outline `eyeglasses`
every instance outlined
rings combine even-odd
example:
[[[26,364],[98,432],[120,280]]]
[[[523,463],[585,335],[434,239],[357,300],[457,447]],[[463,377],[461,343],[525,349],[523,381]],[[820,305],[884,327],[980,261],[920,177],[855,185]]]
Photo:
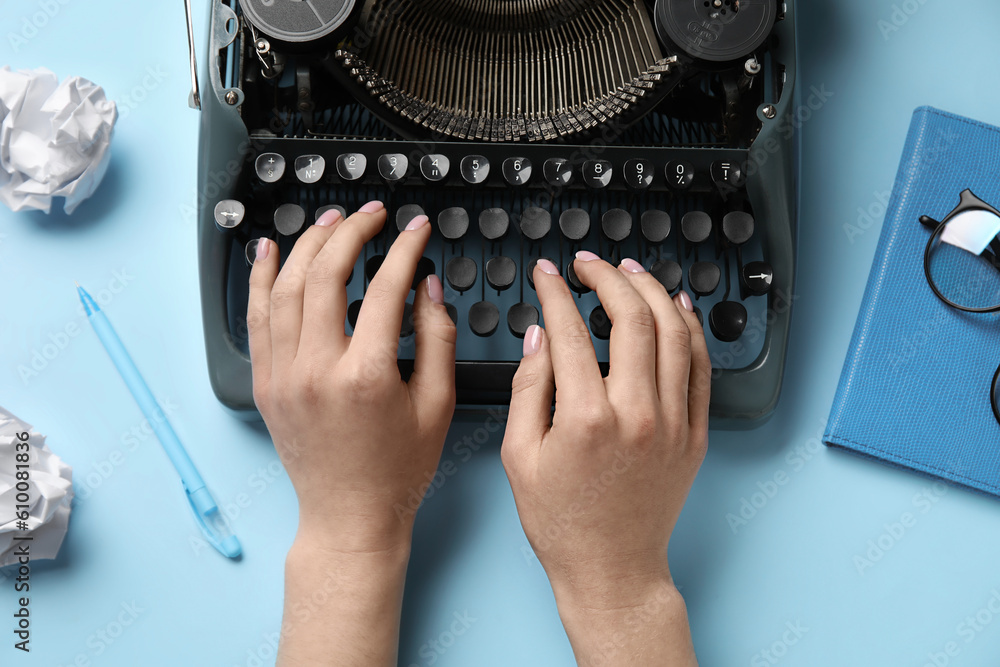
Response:
[[[967,189],[961,193],[959,205],[939,222],[927,216],[921,216],[920,223],[934,231],[925,249],[924,270],[928,284],[937,297],[953,308],[970,313],[1000,313],[1000,212]],[[990,385],[990,403],[995,418],[1000,423],[1000,367],[998,367]]]

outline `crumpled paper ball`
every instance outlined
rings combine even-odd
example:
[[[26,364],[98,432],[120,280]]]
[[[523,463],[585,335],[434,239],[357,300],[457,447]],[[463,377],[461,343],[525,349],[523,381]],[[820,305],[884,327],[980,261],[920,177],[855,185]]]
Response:
[[[45,443],[45,438],[26,423],[0,407],[0,567],[18,562],[16,550],[24,542],[15,540],[14,537],[32,536],[29,546],[31,560],[55,558],[67,531],[73,496],[72,469],[50,450]],[[27,490],[17,488],[16,468],[18,451],[16,444],[24,442],[17,434],[28,433],[28,471]],[[22,503],[25,497],[18,498],[18,493],[27,494],[28,514],[26,519],[19,518],[17,505]]]
[[[81,77],[68,77],[60,84],[55,74],[44,68],[14,72],[6,65],[0,71],[0,200],[14,211],[36,209],[50,213],[53,197],[65,197],[64,210],[70,215],[81,202],[92,195],[105,175],[110,159],[109,147],[117,114],[116,103],[107,99],[101,87]]]

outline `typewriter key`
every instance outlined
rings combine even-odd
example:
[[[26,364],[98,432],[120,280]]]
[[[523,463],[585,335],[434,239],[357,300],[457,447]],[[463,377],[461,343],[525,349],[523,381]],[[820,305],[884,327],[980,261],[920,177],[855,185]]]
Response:
[[[543,177],[549,185],[556,187],[564,187],[570,185],[573,181],[573,168],[570,162],[564,158],[549,158],[543,165]]]
[[[741,303],[734,301],[721,301],[712,308],[709,315],[709,325],[712,332],[719,341],[726,342],[734,342],[741,336],[747,326],[747,311]]]
[[[685,239],[692,243],[700,243],[708,239],[712,232],[712,219],[705,211],[690,211],[683,216],[681,222],[682,233]]]
[[[602,217],[602,230],[606,238],[615,243],[623,241],[631,234],[632,226],[632,216],[625,210],[619,208],[615,208],[605,212]]]
[[[539,317],[537,309],[530,304],[521,302],[510,307],[507,316],[508,327],[513,336],[523,339],[526,332],[529,327],[538,323]]]
[[[482,211],[479,217],[479,222],[480,232],[486,240],[493,241],[499,240],[506,236],[509,226],[509,215],[504,209],[498,208],[492,208]]]
[[[672,260],[657,260],[651,266],[649,271],[664,287],[668,292],[672,292],[678,289],[682,280],[683,272],[681,266],[676,262]]]
[[[397,211],[395,216],[397,229],[401,232],[405,230],[406,226],[415,218],[421,215],[425,215],[423,208],[416,204],[407,204],[400,207]]]
[[[468,212],[463,207],[451,207],[442,211],[438,217],[438,228],[441,234],[446,240],[453,241],[457,241],[464,237],[468,230],[470,221]]]
[[[530,179],[532,172],[532,163],[528,158],[520,157],[512,157],[505,160],[502,166],[502,169],[505,181],[512,186],[520,186],[526,184]]]
[[[214,211],[214,217],[216,224],[220,229],[225,230],[233,229],[239,226],[243,220],[245,215],[245,207],[241,202],[234,200],[223,200],[216,205]]]
[[[551,229],[551,214],[547,210],[537,207],[532,206],[525,209],[521,216],[520,225],[520,230],[525,237],[533,241],[539,240],[545,237]]]
[[[534,258],[527,264],[525,269],[527,282],[532,289],[535,289],[535,283],[534,285],[533,275],[535,267],[539,259],[545,259],[551,262],[551,258],[543,257],[545,258]]]
[[[414,279],[411,285],[411,289],[416,290],[420,283],[429,276],[436,273],[436,267],[434,261],[427,257],[421,257],[417,265],[415,272]]]
[[[714,161],[710,168],[710,174],[713,181],[718,188],[724,192],[739,188],[743,186],[744,182],[743,172],[741,166],[737,163],[729,161]]]
[[[285,236],[290,236],[299,232],[302,228],[305,222],[306,214],[303,208],[297,204],[291,203],[286,203],[278,207],[275,211],[273,218],[275,227],[279,233]]]
[[[438,154],[430,154],[422,157],[419,163],[419,167],[423,178],[430,183],[435,183],[440,182],[446,179],[450,170],[450,159],[444,155]]]
[[[460,166],[462,177],[468,184],[481,184],[486,180],[490,172],[490,163],[488,159],[481,155],[470,155],[462,159]]]
[[[571,289],[579,294],[585,294],[591,291],[590,288],[583,284],[579,279],[574,268],[574,260],[572,259],[567,263],[566,276],[567,283]]]
[[[334,210],[338,211],[342,218],[346,218],[347,214],[346,210],[342,206],[336,205],[327,205],[317,209],[315,215],[315,220],[318,221],[321,216],[325,213],[330,210]]]
[[[397,153],[395,154],[385,154],[380,156],[378,160],[378,170],[383,180],[390,184],[397,183],[406,178],[409,164],[408,159],[405,155]]]
[[[735,246],[740,246],[749,241],[753,234],[754,230],[754,217],[747,213],[742,211],[734,211],[724,215],[722,226],[723,233],[728,242]]]
[[[285,170],[285,162],[284,157],[276,153],[264,153],[259,155],[255,162],[255,170],[258,177],[263,183],[270,184],[275,183],[281,179]]]
[[[627,187],[634,191],[642,191],[648,189],[652,184],[654,176],[654,165],[648,160],[635,158],[627,161],[624,165],[623,169],[624,179]]]
[[[461,256],[450,259],[445,270],[446,279],[452,288],[461,293],[471,289],[476,282],[478,271],[475,261],[468,257]]]
[[[773,269],[769,264],[759,261],[755,261],[749,263],[744,266],[741,273],[741,277],[751,295],[760,296],[764,295],[769,292],[773,281]]]
[[[671,229],[671,218],[669,214],[660,210],[653,209],[644,211],[641,217],[640,225],[644,238],[649,242],[655,244],[661,243],[669,236]]]
[[[719,284],[721,277],[721,269],[717,264],[703,261],[692,264],[688,272],[688,283],[695,294],[699,296],[708,296],[716,290]]]
[[[676,190],[687,190],[692,186],[694,178],[694,169],[691,164],[683,161],[670,161],[665,168],[665,174],[668,186]]]
[[[336,165],[338,174],[343,181],[347,182],[359,180],[364,176],[367,165],[367,159],[364,154],[356,153],[340,154],[336,160]]]
[[[612,327],[612,323],[603,306],[598,306],[592,310],[589,318],[590,328],[596,338],[603,340],[609,340]]]
[[[487,261],[485,269],[485,274],[488,282],[495,290],[502,291],[510,288],[516,278],[517,269],[514,260],[509,257],[503,256],[494,257]]]
[[[347,310],[347,319],[352,331],[356,326],[357,321],[363,302],[360,298],[350,303]]]
[[[323,177],[325,169],[325,161],[323,157],[318,155],[304,155],[296,158],[294,164],[295,174],[299,181],[305,184],[312,184],[316,183]]]
[[[471,306],[469,312],[469,325],[474,334],[481,337],[487,337],[491,335],[495,332],[499,322],[499,311],[496,305],[490,302],[484,301],[480,301]]]
[[[589,160],[584,163],[583,168],[583,179],[585,184],[590,187],[596,189],[601,189],[606,187],[610,184],[613,174],[613,167],[610,161],[602,160]]]

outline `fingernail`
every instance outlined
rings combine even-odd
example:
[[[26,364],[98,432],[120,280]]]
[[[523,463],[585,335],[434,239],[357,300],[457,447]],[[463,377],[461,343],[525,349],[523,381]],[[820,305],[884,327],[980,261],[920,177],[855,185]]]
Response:
[[[431,274],[426,278],[427,290],[429,296],[433,302],[440,305],[443,304],[443,287],[440,280],[436,274]]]
[[[546,259],[537,259],[536,266],[540,268],[543,272],[552,275],[559,275],[559,270],[550,260]]]
[[[693,303],[690,297],[686,292],[682,290],[676,297],[687,311],[692,312],[694,311]]]
[[[536,353],[540,349],[542,329],[539,325],[530,325],[525,334],[523,345],[523,356],[529,356]]]
[[[270,249],[271,244],[269,239],[265,238],[259,238],[256,246],[255,261],[266,259]]]
[[[646,272],[642,265],[636,261],[630,258],[626,258],[621,261],[621,266],[631,273],[642,273]]]
[[[367,203],[359,209],[359,212],[366,213],[375,213],[383,209],[385,205],[380,201],[376,200]]]
[[[326,212],[315,222],[316,226],[325,227],[331,226],[336,222],[342,218],[340,212],[334,209]]]
[[[592,252],[588,251],[580,251],[575,254],[576,259],[586,262],[602,259],[599,256]]]
[[[411,220],[405,227],[405,231],[411,231],[419,229],[425,225],[429,222],[429,218],[425,215],[418,215]]]

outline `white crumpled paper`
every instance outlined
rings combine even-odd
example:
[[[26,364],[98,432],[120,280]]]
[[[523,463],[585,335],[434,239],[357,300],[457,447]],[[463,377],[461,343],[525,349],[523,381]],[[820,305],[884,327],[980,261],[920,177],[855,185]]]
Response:
[[[60,84],[55,74],[43,68],[15,72],[6,65],[0,69],[0,200],[14,211],[34,209],[50,212],[54,197],[65,197],[64,210],[70,215],[81,202],[92,195],[103,178],[110,160],[109,147],[117,114],[115,103],[107,99],[101,87],[81,77],[68,77]]]
[[[60,460],[45,444],[45,437],[28,425],[0,407],[0,567],[18,562],[14,552],[20,542],[14,540],[15,536],[31,536],[30,555],[32,560],[55,558],[61,545],[67,530],[73,495],[71,467]],[[17,433],[29,432],[29,471],[28,490],[22,492],[28,495],[29,514],[26,520],[27,530],[20,526],[16,505],[19,504],[16,474],[16,444],[22,442]]]

